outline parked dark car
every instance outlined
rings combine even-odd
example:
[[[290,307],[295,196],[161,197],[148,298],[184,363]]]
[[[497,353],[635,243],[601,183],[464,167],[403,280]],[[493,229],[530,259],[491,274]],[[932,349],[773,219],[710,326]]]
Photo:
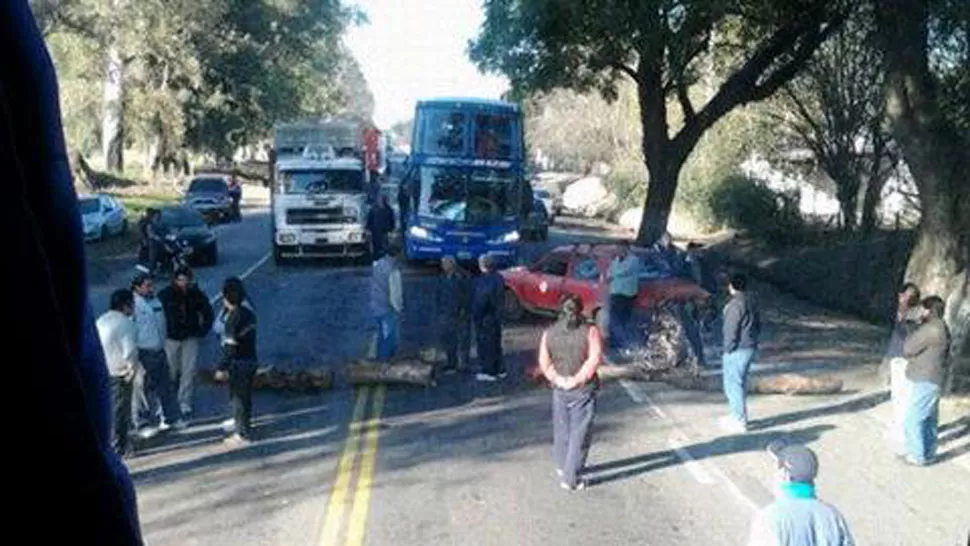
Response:
[[[192,250],[189,259],[191,263],[202,265],[215,265],[218,260],[218,252],[216,235],[208,225],[200,212],[188,206],[173,206],[161,208],[161,224],[170,239],[186,245]]]
[[[219,175],[196,175],[188,184],[183,200],[184,204],[198,211],[210,223],[215,223],[227,220],[233,215],[233,202],[226,177]]]

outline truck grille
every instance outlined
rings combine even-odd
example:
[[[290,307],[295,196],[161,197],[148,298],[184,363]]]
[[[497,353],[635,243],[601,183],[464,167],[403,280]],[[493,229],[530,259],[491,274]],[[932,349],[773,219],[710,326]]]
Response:
[[[286,223],[290,225],[340,224],[343,223],[354,223],[357,218],[345,216],[341,207],[327,207],[323,208],[302,208],[290,209],[286,211]]]

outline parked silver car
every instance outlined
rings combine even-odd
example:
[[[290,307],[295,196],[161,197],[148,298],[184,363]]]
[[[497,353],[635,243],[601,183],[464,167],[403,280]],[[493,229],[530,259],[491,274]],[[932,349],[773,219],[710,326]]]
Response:
[[[123,234],[128,228],[127,212],[123,205],[113,196],[101,194],[79,196],[79,204],[85,241],[101,241],[111,236]]]

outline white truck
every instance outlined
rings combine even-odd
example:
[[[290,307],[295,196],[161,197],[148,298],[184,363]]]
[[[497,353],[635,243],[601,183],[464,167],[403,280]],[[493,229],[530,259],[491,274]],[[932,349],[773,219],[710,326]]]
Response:
[[[337,257],[362,258],[369,254],[369,235],[366,229],[369,181],[362,157],[362,127],[356,122],[340,120],[310,120],[274,126],[274,161],[271,194],[273,257],[279,264],[291,259]]]

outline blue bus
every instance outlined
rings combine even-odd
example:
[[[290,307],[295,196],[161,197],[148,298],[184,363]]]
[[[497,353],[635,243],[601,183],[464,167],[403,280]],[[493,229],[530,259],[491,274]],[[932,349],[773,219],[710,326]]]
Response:
[[[524,172],[524,149],[522,115],[518,106],[507,102],[479,99],[436,99],[417,102],[407,174],[402,182],[399,206],[404,225],[405,255],[412,261],[435,260],[450,254],[461,261],[473,260],[486,253],[494,254],[500,262],[511,263],[516,260],[520,238],[520,221],[532,210],[532,191]]]

